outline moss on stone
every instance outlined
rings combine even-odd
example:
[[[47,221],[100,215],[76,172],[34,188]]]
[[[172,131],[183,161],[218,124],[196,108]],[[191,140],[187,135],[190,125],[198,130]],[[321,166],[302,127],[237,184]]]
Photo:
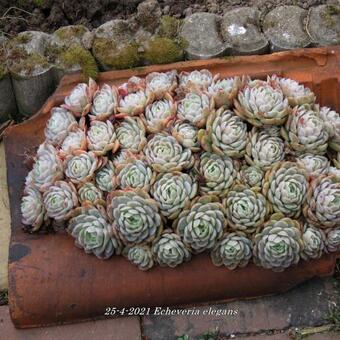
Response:
[[[0,80],[1,80],[5,77],[8,72],[7,73],[7,68],[5,64],[2,62],[0,62]]]
[[[36,70],[39,69],[44,70],[42,69],[47,69],[50,65],[45,57],[39,54],[34,52],[29,54],[23,48],[17,47],[12,49],[10,53],[10,68],[11,72],[15,73],[15,74],[28,76],[33,75]]]
[[[75,65],[79,65],[86,80],[89,77],[96,79],[98,75],[98,70],[96,62],[93,57],[91,53],[79,45],[75,45],[67,49],[60,54],[59,58],[62,63],[66,68],[70,68]]]
[[[7,75],[8,71],[6,63],[6,53],[4,48],[0,48],[0,80],[4,78]]]
[[[113,69],[121,69],[132,68],[138,66],[140,62],[140,58],[138,52],[138,44],[132,42],[124,46],[125,47],[117,48],[114,43],[114,42],[109,39],[103,38],[95,38],[93,45],[93,51],[96,57],[100,62]]]
[[[322,11],[320,15],[324,22],[327,27],[331,29],[334,29],[339,19],[340,13],[340,6],[332,5],[327,5],[324,11]]]
[[[76,25],[72,26],[68,26],[62,27],[55,31],[54,33],[59,39],[64,40],[74,37],[81,39],[85,32],[86,33],[87,32],[86,28],[82,25]]]
[[[326,12],[330,15],[340,15],[340,6],[334,5],[327,5]]]
[[[145,46],[145,50],[143,56],[147,64],[164,64],[179,61],[183,59],[184,55],[183,47],[174,40],[173,39],[158,37],[156,37],[149,40]]]
[[[47,44],[45,48],[45,54],[49,61],[53,63],[54,63],[58,56],[66,50],[66,47],[54,45],[55,44]]]
[[[27,32],[26,32],[23,34],[17,35],[17,36],[10,40],[8,44],[8,48],[14,48],[19,45],[23,44],[27,44],[28,43],[32,40],[32,36],[31,33]]]
[[[263,26],[264,30],[272,29],[273,28],[277,26],[277,22],[268,20],[264,22]]]
[[[182,21],[171,16],[166,15],[161,17],[160,24],[158,32],[159,37],[164,37],[172,39],[176,39],[178,35],[181,25]]]
[[[15,41],[19,44],[25,44],[29,43],[32,39],[32,37],[31,33],[27,33],[19,35],[15,38]]]

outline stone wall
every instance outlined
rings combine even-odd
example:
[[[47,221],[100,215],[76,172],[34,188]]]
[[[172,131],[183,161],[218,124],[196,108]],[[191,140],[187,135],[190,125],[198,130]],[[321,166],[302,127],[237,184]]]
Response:
[[[98,71],[132,68],[146,65],[170,63],[187,59],[202,59],[238,55],[261,54],[290,49],[340,44],[340,5],[323,5],[312,7],[307,10],[297,6],[277,6],[262,17],[258,9],[254,7],[240,7],[227,11],[222,15],[205,12],[199,12],[188,15],[183,19],[163,14],[157,0],[146,0],[138,5],[137,12],[132,18],[110,20],[92,31],[81,25],[64,26],[51,34],[35,31],[20,32],[15,38],[9,40],[0,37],[0,100],[2,104],[0,110],[0,124],[11,116],[16,120],[20,120],[35,113],[54,90],[62,75],[82,71],[85,79],[89,77],[96,78]]]

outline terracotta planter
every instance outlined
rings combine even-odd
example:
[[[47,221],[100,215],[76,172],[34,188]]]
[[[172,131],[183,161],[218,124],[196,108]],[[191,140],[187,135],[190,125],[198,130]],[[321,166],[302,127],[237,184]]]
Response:
[[[24,165],[24,153],[26,149],[35,152],[34,148],[43,141],[43,130],[51,108],[61,103],[64,97],[80,79],[80,75],[70,75],[63,78],[60,85],[54,94],[37,114],[23,124],[10,128],[5,137],[8,185],[11,208],[12,230],[9,270],[9,302],[12,320],[17,327],[32,327],[99,317],[103,317],[107,307],[154,306],[184,305],[203,302],[253,297],[263,295],[282,292],[314,276],[324,276],[333,274],[337,254],[325,255],[319,260],[309,262],[301,261],[299,265],[281,273],[276,273],[252,265],[233,271],[213,266],[207,253],[194,257],[192,261],[174,269],[156,267],[148,272],[142,272],[122,257],[115,257],[107,261],[101,261],[74,247],[72,238],[65,234],[49,235],[32,235],[22,232],[20,218],[20,199],[25,177],[28,171]],[[262,77],[274,73],[295,79],[312,88],[321,104],[330,106],[340,112],[340,47],[278,52],[270,55],[241,57],[203,61],[182,62],[170,65],[152,66],[141,69],[108,72],[100,74],[99,83],[120,83],[129,77],[137,74],[142,76],[153,71],[164,71],[175,68],[179,71],[207,68],[214,73],[221,73],[223,77],[247,74],[254,77]]]

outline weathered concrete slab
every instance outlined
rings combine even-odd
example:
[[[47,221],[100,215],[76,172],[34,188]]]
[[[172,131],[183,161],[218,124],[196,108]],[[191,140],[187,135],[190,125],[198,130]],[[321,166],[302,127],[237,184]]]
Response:
[[[21,340],[47,340],[74,339],[91,340],[95,339],[116,340],[141,340],[139,317],[130,317],[115,319],[92,321],[82,323],[52,327],[28,329],[16,329],[13,325],[10,319],[9,310],[7,306],[2,306],[0,309],[0,333],[2,339]]]
[[[4,144],[0,141],[0,231],[1,229],[0,238],[0,290],[8,289],[8,255],[10,235],[10,211],[7,188],[6,170],[5,153],[4,148]]]
[[[230,44],[224,42],[221,37],[219,32],[219,28],[221,17],[211,13],[195,13],[184,19],[184,21],[181,32],[181,35],[189,44],[185,51],[187,55],[188,59],[204,59],[221,56],[229,53],[231,50]]]
[[[332,5],[323,5],[311,8],[309,16],[307,25],[307,29],[312,39],[314,45],[318,46],[335,45],[340,44],[340,6]]]
[[[229,42],[232,46],[232,54],[236,55],[263,54],[268,52],[269,46],[268,40],[261,31],[260,26],[260,13],[256,8],[250,7],[242,7],[226,12],[224,15],[221,24],[221,33],[225,41]]]
[[[309,46],[311,42],[311,40],[304,28],[304,21],[307,16],[307,11],[297,6],[279,6],[272,10],[265,16],[263,24],[263,30],[266,36],[269,40],[271,44],[271,50],[274,51],[288,50],[298,48],[303,48]]]
[[[195,337],[209,331],[218,331],[220,336],[227,336],[241,334],[258,333],[262,331],[284,330],[293,327],[304,327],[321,325],[327,322],[325,319],[329,313],[329,307],[334,305],[339,300],[339,289],[334,278],[326,279],[314,279],[284,294],[244,301],[237,301],[219,305],[203,306],[194,308],[199,310],[200,315],[196,315],[184,316],[180,315],[166,316],[147,316],[142,318],[143,334],[151,340],[157,339],[172,340],[179,336],[186,334],[191,337]],[[222,311],[237,311],[236,315],[231,315],[223,316],[210,313],[209,308]],[[204,311],[208,311],[204,316]]]

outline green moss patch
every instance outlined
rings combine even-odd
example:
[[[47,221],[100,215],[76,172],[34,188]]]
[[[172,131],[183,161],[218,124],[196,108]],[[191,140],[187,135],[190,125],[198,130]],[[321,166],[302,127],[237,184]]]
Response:
[[[87,32],[87,29],[82,25],[76,25],[72,26],[68,26],[62,27],[55,31],[54,33],[59,39],[64,40],[71,39],[69,38],[75,37],[79,39],[81,39],[83,35]]]
[[[189,45],[186,40],[179,36],[179,32],[182,24],[182,21],[170,16],[162,16],[158,27],[155,34],[149,39],[150,34],[144,39],[140,37],[140,42],[133,41],[134,32],[126,31],[130,28],[123,29],[117,22],[115,28],[112,39],[104,37],[95,37],[92,49],[97,60],[108,68],[115,69],[122,69],[133,68],[141,65],[162,64],[176,62],[184,59],[184,49]],[[120,25],[126,25],[125,22]]]
[[[66,68],[70,68],[75,65],[79,65],[85,78],[92,77],[90,78],[96,79],[98,75],[98,70],[96,62],[93,57],[91,53],[78,44],[67,49],[60,54],[59,59]]]
[[[8,71],[6,63],[6,53],[4,48],[0,48],[0,80],[4,78],[8,73]]]
[[[138,52],[138,44],[134,43],[127,44],[123,47],[119,48],[109,39],[103,38],[96,38],[93,44],[93,51],[97,59],[104,64],[113,69],[123,69],[130,68],[138,66],[140,62],[140,58]]]
[[[178,61],[182,60],[184,56],[183,51],[183,47],[174,40],[173,39],[158,37],[150,39],[150,41],[146,44],[145,49],[143,56],[147,64],[164,64]]]
[[[167,16],[161,16],[160,25],[158,31],[158,35],[161,37],[165,37],[171,39],[177,39],[182,22],[182,21],[173,17],[165,15]]]
[[[327,27],[331,29],[334,29],[338,20],[339,20],[340,12],[340,6],[332,5],[327,5],[324,11],[322,11],[320,15],[324,22]]]
[[[8,42],[8,48],[10,49],[14,49],[19,45],[23,45],[28,43],[32,40],[32,36],[31,33],[27,32],[24,32],[26,33],[17,36],[12,39]]]
[[[10,70],[14,73],[20,75],[28,76],[32,75],[39,69],[44,70],[42,69],[47,69],[50,65],[45,57],[37,53],[26,53],[25,49],[17,46],[10,51]]]

